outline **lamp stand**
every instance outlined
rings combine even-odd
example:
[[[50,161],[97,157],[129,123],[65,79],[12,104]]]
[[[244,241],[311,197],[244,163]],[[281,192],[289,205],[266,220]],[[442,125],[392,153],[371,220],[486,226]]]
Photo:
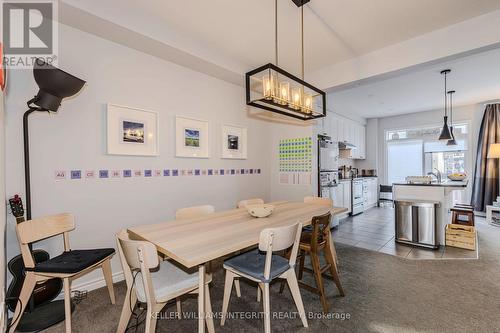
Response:
[[[37,332],[47,328],[65,320],[65,315],[64,300],[57,300],[46,303],[36,307],[34,306],[32,297],[24,313],[22,313],[16,330],[22,332]],[[23,120],[24,157],[25,185],[26,219],[26,221],[31,220],[31,201],[30,178],[29,140],[29,124],[28,119],[30,114],[36,111],[45,112],[49,112],[39,107],[32,106],[32,104],[35,100],[35,98],[27,102],[29,109],[24,113]],[[71,311],[74,311],[74,304],[71,304]],[[32,243],[29,244],[30,252],[32,249]]]

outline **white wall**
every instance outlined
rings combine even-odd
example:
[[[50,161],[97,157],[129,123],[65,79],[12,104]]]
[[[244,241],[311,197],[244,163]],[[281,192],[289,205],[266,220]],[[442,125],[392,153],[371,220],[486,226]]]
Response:
[[[6,219],[6,210],[5,201],[6,203],[5,192],[5,124],[4,99],[4,95],[2,91],[0,91],[0,202],[4,204],[0,204],[0,306],[0,331],[3,332],[5,327],[5,314],[3,305],[5,300],[5,276],[6,272],[5,253],[5,240],[4,242]]]
[[[378,166],[380,181],[381,184],[387,184],[386,149],[384,134],[386,130],[395,129],[404,129],[408,128],[432,125],[437,125],[442,124],[443,118],[443,111],[441,109],[429,111],[420,112],[391,117],[379,118],[378,123]],[[475,159],[477,148],[477,144],[480,127],[485,107],[483,104],[470,105],[454,108],[453,113],[454,122],[461,122],[466,121],[470,124],[469,131],[470,133],[469,138],[468,163],[466,172],[471,178],[474,171]],[[467,198],[470,194],[471,183],[468,184]]]
[[[69,211],[75,215],[77,228],[70,236],[72,248],[115,247],[115,232],[128,226],[158,222],[173,219],[175,210],[181,207],[207,203],[215,205],[217,210],[233,208],[240,199],[255,197],[270,198],[269,124],[248,118],[246,114],[243,88],[176,65],[66,26],[60,25],[59,67],[87,81],[87,85],[77,97],[64,101],[57,115],[33,114],[30,118],[33,217]],[[157,111],[160,115],[160,156],[154,157],[109,156],[105,154],[106,140],[105,106],[107,102]],[[22,115],[26,108],[25,102],[38,91],[31,71],[16,70],[9,73],[10,93],[6,101],[7,143],[6,189],[9,196],[24,192],[22,141]],[[262,168],[262,175],[180,177],[92,180],[54,181],[55,170],[143,169],[163,169],[226,168]],[[174,158],[174,115],[192,116],[210,121],[211,159],[188,159]],[[248,160],[220,160],[220,126],[224,122],[248,127]],[[9,259],[19,253],[13,217],[8,220],[7,253]],[[53,255],[62,251],[62,239],[55,239],[38,244]],[[94,273],[75,282],[75,288],[94,279],[101,277],[100,272]],[[115,274],[122,270],[116,255],[112,267]]]

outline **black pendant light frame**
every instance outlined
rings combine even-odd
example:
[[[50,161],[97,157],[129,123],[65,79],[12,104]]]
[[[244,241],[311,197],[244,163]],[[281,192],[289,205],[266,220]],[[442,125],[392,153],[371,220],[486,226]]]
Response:
[[[252,106],[280,114],[303,120],[317,119],[318,118],[326,117],[326,93],[320,89],[315,87],[281,68],[271,63],[269,63],[246,73],[245,77],[246,93],[246,104]],[[321,113],[306,113],[282,104],[274,102],[273,99],[267,99],[263,96],[262,98],[255,100],[251,100],[251,77],[263,71],[273,71],[290,79],[300,85],[306,87],[321,96],[322,102],[322,106]]]
[[[439,138],[439,140],[450,140],[453,138],[450,132],[450,130],[447,123],[448,118],[447,113],[447,76],[451,71],[450,69],[446,69],[441,71],[441,74],[444,75],[444,81],[445,85],[444,94],[445,100],[444,107],[444,123]]]

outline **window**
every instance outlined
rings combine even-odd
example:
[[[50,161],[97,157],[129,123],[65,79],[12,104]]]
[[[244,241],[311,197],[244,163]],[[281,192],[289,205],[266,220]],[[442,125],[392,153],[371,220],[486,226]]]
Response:
[[[404,182],[407,176],[417,176],[426,174],[438,170],[445,175],[458,172],[466,172],[467,168],[467,160],[468,124],[454,124],[453,129],[458,146],[447,146],[445,141],[437,141],[441,128],[439,127],[415,128],[392,130],[387,131],[385,136],[387,153],[387,179],[389,184],[397,182]]]
[[[408,176],[422,175],[423,171],[423,142],[413,140],[411,141],[405,140],[403,141],[389,142],[387,146],[388,158],[387,157],[388,167],[388,180],[389,184],[401,182],[405,182],[405,178]]]

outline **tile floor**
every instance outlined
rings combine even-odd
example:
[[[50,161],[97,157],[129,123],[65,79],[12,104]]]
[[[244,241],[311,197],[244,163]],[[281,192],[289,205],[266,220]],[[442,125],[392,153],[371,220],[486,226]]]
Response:
[[[355,217],[349,217],[341,221],[340,225],[333,230],[334,241],[341,243],[409,259],[478,259],[478,250],[474,251],[442,246],[436,251],[399,244],[394,241],[395,228],[394,217],[394,209],[387,207],[382,208],[374,207]],[[479,218],[477,223],[486,223]]]

